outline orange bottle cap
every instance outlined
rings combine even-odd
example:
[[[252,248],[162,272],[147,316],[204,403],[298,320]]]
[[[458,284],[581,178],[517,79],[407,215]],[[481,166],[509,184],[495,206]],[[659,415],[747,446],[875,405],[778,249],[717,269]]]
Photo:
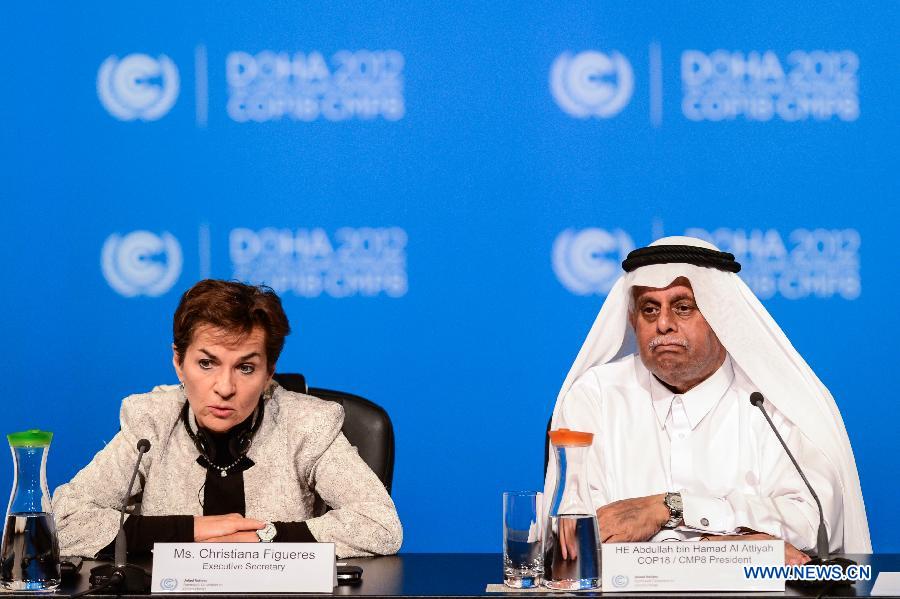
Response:
[[[589,447],[592,443],[593,437],[593,433],[574,431],[564,428],[548,432],[552,444],[555,446],[570,447]]]

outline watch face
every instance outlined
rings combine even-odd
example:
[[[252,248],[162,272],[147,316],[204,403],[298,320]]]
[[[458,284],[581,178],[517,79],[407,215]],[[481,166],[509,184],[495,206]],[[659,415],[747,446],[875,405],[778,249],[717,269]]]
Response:
[[[275,526],[271,523],[267,523],[265,527],[257,531],[257,534],[261,541],[266,542],[272,541],[276,534],[276,530]]]
[[[667,508],[669,508],[670,512],[677,512],[680,514],[683,510],[683,505],[681,495],[678,493],[670,493],[666,495],[664,502]]]

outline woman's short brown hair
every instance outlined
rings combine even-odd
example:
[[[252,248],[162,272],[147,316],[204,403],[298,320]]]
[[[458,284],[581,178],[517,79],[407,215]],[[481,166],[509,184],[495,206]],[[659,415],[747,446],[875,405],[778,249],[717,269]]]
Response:
[[[183,294],[174,315],[173,324],[173,343],[179,362],[183,363],[186,351],[198,327],[204,325],[216,327],[240,337],[251,333],[254,328],[259,327],[264,331],[266,356],[268,370],[272,372],[283,348],[286,336],[290,333],[290,326],[279,297],[271,288],[264,286],[255,286],[233,281],[206,279],[197,283]]]

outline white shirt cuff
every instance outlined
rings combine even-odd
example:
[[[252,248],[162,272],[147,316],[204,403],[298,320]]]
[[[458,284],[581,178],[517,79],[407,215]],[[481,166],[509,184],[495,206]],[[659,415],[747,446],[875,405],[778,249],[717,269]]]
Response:
[[[700,531],[724,534],[734,532],[734,510],[725,498],[700,496],[689,493],[681,492],[683,507],[683,514],[684,526]]]

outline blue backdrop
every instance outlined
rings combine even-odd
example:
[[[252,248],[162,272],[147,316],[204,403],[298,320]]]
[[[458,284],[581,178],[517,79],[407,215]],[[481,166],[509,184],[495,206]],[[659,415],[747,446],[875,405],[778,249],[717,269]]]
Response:
[[[745,264],[744,276],[838,400],[855,449],[876,551],[900,551],[896,473],[898,404],[894,397],[892,338],[900,323],[893,301],[900,286],[896,264],[897,170],[898,4],[818,2],[779,3],[459,2],[160,2],[137,6],[110,2],[6,7],[0,26],[4,76],[0,85],[0,199],[2,206],[0,325],[7,355],[2,400],[5,432],[38,426],[56,432],[48,468],[51,488],[70,478],[117,430],[118,405],[123,396],[172,381],[170,319],[180,293],[203,276],[267,282],[281,292],[294,328],[278,369],[305,373],[312,385],[356,391],[388,408],[398,433],[394,496],[405,527],[404,551],[498,551],[501,491],[540,487],[544,427],[557,391],[626,253],[660,235],[690,233],[710,238]],[[0,493],[11,486],[11,461],[0,459]]]

